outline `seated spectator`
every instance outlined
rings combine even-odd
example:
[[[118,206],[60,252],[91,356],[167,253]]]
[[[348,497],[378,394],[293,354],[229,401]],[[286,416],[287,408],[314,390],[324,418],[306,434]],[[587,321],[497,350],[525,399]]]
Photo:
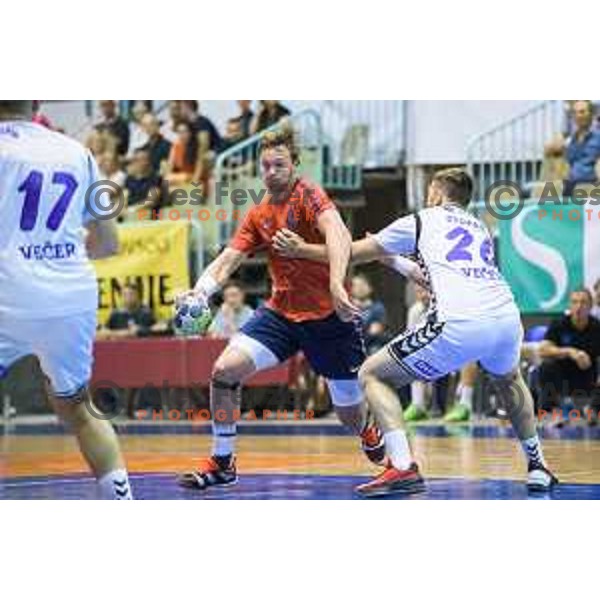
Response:
[[[183,121],[182,101],[176,100],[171,100],[169,103],[169,118],[161,127],[160,132],[165,139],[171,143],[174,143],[177,138],[177,127],[181,121]]]
[[[560,137],[546,144],[544,155],[547,171],[546,180],[553,179],[552,173],[559,173],[563,170],[559,159],[564,158],[568,164],[568,174],[565,180],[564,193],[569,196],[576,184],[587,183],[594,183],[600,180],[600,131],[594,127],[593,118],[593,103],[588,100],[578,100],[571,103],[572,124],[568,129],[572,134],[566,137]]]
[[[55,129],[50,120],[46,115],[42,113],[41,108],[41,101],[35,99],[32,103],[32,122],[39,124],[49,129]]]
[[[414,303],[408,308],[406,323],[408,329],[414,329],[420,322],[424,320],[426,314],[429,307],[430,299],[430,292],[424,287],[415,283],[414,285],[415,299]]]
[[[592,308],[590,313],[592,317],[596,318],[596,319],[600,320],[600,277],[595,283],[593,288],[594,292],[594,305]]]
[[[253,133],[257,133],[274,125],[284,118],[291,114],[287,108],[278,101],[274,100],[261,100],[261,107],[253,126]]]
[[[85,141],[85,145],[91,152],[96,159],[99,160],[101,156],[108,152],[115,154],[117,153],[117,140],[107,131],[101,131],[93,130],[87,137]]]
[[[251,109],[251,105],[252,101],[248,100],[238,100],[237,102],[240,110],[240,114],[236,118],[239,122],[240,126],[242,139],[250,137],[252,130],[252,124],[254,117],[254,113]]]
[[[135,101],[131,113],[132,118],[129,124],[129,146],[127,155],[130,159],[136,150],[144,146],[148,140],[148,135],[142,124],[144,117],[151,114],[145,101]]]
[[[162,174],[166,170],[171,148],[171,143],[160,133],[160,122],[156,116],[152,114],[146,114],[141,121],[141,125],[147,137],[147,143],[141,148],[149,152],[154,174]]]
[[[114,309],[111,313],[105,326],[99,330],[97,337],[103,339],[117,339],[147,336],[151,333],[156,324],[155,319],[150,308],[142,304],[140,298],[140,294],[137,286],[130,284],[126,284],[123,288],[122,295],[123,307]]]
[[[209,337],[229,338],[239,331],[242,326],[251,318],[254,312],[252,308],[245,304],[245,293],[239,284],[235,283],[230,283],[223,287],[223,302],[215,316],[210,326],[208,333]]]
[[[228,121],[225,135],[223,139],[223,150],[227,150],[238,144],[244,140],[241,121],[237,118],[233,118]],[[229,173],[230,178],[235,176],[235,169],[247,164],[251,153],[249,147],[233,153],[224,160],[224,166],[233,171]]]
[[[211,120],[199,113],[200,106],[198,102],[194,100],[182,100],[183,111],[183,115],[187,122],[191,125],[193,133],[197,139],[198,148],[197,153],[196,167],[192,177],[192,181],[202,183],[204,196],[207,197],[210,193],[210,180],[217,153],[222,152],[223,141],[217,129]]]
[[[120,187],[124,189],[126,178],[126,173],[121,169],[116,153],[108,151],[101,155],[98,160],[98,164],[100,172],[100,178],[111,181]]]
[[[592,304],[592,295],[586,288],[571,292],[569,312],[551,323],[545,338],[539,348],[539,355],[543,360],[538,374],[540,407],[548,411],[561,406],[564,400],[580,399],[597,410],[599,402],[597,385],[598,373],[598,360],[600,356],[600,322],[590,315]]]
[[[568,181],[571,187],[578,183],[593,183],[599,180],[597,168],[598,169],[600,158],[600,132],[593,128],[593,118],[592,103],[588,101],[576,101],[573,108],[574,120],[576,129],[573,135],[566,142],[566,154],[570,169]]]
[[[197,100],[183,100],[182,103],[183,118],[191,125],[193,131],[198,137],[199,148],[205,151],[219,152],[222,144],[222,139],[216,127],[210,119],[200,113],[200,106]]]
[[[244,138],[241,121],[237,118],[232,118],[227,121],[226,129],[225,134],[223,138],[223,150],[226,150],[244,140]]]
[[[369,354],[373,353],[380,349],[387,341],[387,337],[385,333],[386,327],[386,313],[384,305],[379,301],[373,300],[373,290],[369,279],[363,274],[358,274],[352,277],[351,286],[351,295],[355,303],[361,311],[361,316],[366,347]]]
[[[119,156],[126,156],[129,146],[129,141],[130,135],[128,123],[118,115],[116,101],[112,100],[99,101],[99,106],[102,116],[101,120],[94,126],[97,132],[108,132],[116,139],[116,150]]]
[[[177,127],[177,138],[171,147],[165,175],[165,179],[173,186],[184,185],[191,182],[195,173],[198,156],[198,142],[197,138],[193,133],[191,126],[186,122],[181,122]]]
[[[162,181],[160,176],[154,173],[153,167],[151,162],[150,153],[146,150],[140,149],[135,152],[129,167],[129,172],[126,178],[124,187],[127,193],[127,206],[135,206],[143,204],[150,208],[159,207],[161,200],[161,185]]]

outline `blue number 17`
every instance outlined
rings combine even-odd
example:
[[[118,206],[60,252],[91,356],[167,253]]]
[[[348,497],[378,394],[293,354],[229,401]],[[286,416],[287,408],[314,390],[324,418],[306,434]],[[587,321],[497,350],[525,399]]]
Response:
[[[44,179],[44,173],[33,169],[29,174],[17,190],[25,195],[23,209],[21,214],[20,225],[21,230],[26,231],[32,231],[35,227],[38,217],[40,201]],[[52,183],[56,185],[62,185],[64,189],[49,215],[46,222],[46,227],[52,231],[56,231],[60,226],[64,218],[69,205],[78,186],[76,179],[70,173],[64,172],[54,172],[52,179]]]

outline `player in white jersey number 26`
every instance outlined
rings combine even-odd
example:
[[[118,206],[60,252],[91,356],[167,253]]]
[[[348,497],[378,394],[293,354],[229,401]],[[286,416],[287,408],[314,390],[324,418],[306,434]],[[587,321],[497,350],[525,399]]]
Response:
[[[490,378],[496,393],[507,409],[513,428],[520,441],[528,465],[527,486],[530,491],[548,491],[558,482],[546,465],[537,431],[533,400],[519,370],[519,363],[522,329],[519,312],[509,288],[496,266],[492,240],[484,224],[465,210],[471,199],[473,185],[470,176],[463,169],[447,169],[436,173],[428,189],[425,209],[397,220],[378,233],[352,244],[352,260],[354,264],[379,260],[429,289],[432,298],[427,318],[414,329],[405,331],[364,362],[358,375],[370,407],[383,431],[388,458],[384,471],[370,482],[358,486],[357,493],[366,496],[423,492],[425,485],[413,456],[405,430],[401,405],[397,390],[417,380],[430,381],[456,371],[466,364],[477,361]],[[274,240],[275,250],[289,257],[327,261],[325,246],[309,244],[288,230],[280,230]]]

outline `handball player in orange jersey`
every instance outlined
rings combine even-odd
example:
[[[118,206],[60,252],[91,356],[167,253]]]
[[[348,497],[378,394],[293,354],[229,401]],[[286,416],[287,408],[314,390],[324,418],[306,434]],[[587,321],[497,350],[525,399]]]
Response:
[[[300,160],[292,129],[286,128],[264,134],[259,151],[261,171],[267,192],[259,204],[251,207],[229,245],[206,269],[193,289],[183,296],[192,295],[206,304],[248,256],[260,251],[267,251],[272,285],[272,295],[266,303],[229,343],[214,365],[210,387],[211,406],[213,418],[213,454],[196,470],[180,475],[180,485],[197,489],[236,484],[237,478],[235,455],[236,421],[240,414],[242,382],[257,371],[273,367],[302,351],[314,371],[326,379],[336,412],[341,421],[360,438],[363,451],[372,462],[380,463],[386,459],[382,435],[369,417],[357,376],[365,355],[358,309],[350,300],[345,284],[351,248],[351,237],[334,204],[318,186],[297,175],[295,168]],[[327,264],[308,260],[283,257],[274,251],[272,241],[279,229],[290,229],[311,242],[326,244],[329,260]]]

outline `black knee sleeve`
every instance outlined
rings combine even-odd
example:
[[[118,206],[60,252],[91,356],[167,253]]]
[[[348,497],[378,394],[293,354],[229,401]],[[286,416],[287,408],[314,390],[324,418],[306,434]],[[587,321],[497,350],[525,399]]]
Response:
[[[216,389],[232,391],[234,392],[239,390],[241,387],[241,382],[233,383],[233,384],[222,380],[217,377],[212,377],[210,383],[212,388]]]

